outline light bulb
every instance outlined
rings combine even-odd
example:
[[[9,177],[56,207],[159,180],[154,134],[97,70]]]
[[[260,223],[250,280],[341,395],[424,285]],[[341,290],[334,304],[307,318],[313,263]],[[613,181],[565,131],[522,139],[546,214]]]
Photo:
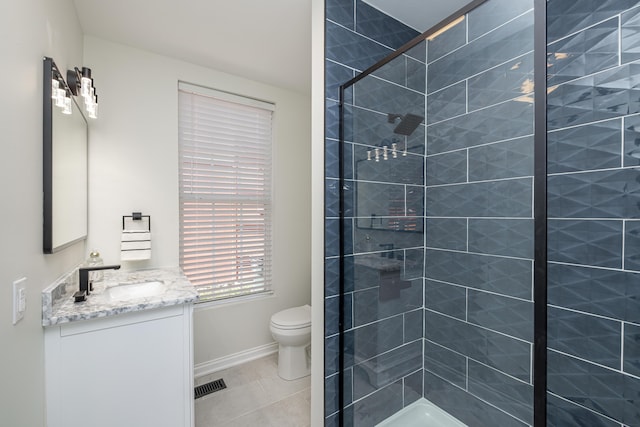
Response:
[[[82,97],[88,97],[90,93],[90,89],[92,86],[92,82],[90,78],[85,77],[81,77],[81,89],[80,93]]]
[[[56,94],[55,104],[57,107],[64,108],[65,99],[66,95],[66,91],[60,88],[56,90],[57,96]]]
[[[62,111],[63,114],[67,114],[68,115],[72,114],[72,105],[71,103],[72,101],[70,96],[65,96],[64,101],[63,100],[64,105]]]
[[[98,105],[97,103],[94,103],[89,106],[87,106],[87,109],[88,117],[93,119],[97,119],[97,115]]]
[[[59,88],[60,83],[59,82],[57,79],[52,79],[52,83],[51,98],[55,100],[57,99],[57,92]]]

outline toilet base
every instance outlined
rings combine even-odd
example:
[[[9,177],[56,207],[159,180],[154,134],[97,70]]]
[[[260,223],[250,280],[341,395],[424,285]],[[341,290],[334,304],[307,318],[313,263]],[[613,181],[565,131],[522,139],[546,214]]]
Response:
[[[305,377],[310,375],[310,355],[308,350],[311,345],[307,344],[303,346],[287,346],[279,345],[278,356],[278,374],[281,378],[289,381]]]

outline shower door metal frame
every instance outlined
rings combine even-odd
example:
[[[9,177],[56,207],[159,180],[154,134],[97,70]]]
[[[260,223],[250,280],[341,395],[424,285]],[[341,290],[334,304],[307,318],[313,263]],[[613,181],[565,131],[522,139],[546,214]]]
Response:
[[[546,22],[547,0],[533,0],[534,6],[534,188],[533,196],[534,230],[534,263],[533,292],[534,314],[533,373],[533,427],[546,427],[547,409],[547,199],[547,125],[546,121],[547,101],[547,49]],[[365,70],[339,87],[339,147],[338,151],[339,187],[339,227],[340,239],[339,262],[339,342],[338,401],[339,405],[338,418],[340,427],[345,426],[344,413],[344,364],[345,332],[344,297],[345,285],[344,281],[345,267],[344,259],[345,253],[344,237],[345,227],[345,202],[343,190],[345,186],[344,144],[345,140],[344,114],[345,90],[385,65],[476,8],[489,0],[474,0],[417,37],[407,43],[380,61]]]
[[[547,118],[547,10],[547,0],[534,0],[534,203],[534,287],[533,291],[534,309],[533,383],[533,427],[546,427],[547,411]]]

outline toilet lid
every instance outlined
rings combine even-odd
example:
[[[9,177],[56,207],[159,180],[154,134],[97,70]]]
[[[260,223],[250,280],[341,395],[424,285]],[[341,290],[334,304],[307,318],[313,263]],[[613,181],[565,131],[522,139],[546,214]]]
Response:
[[[273,315],[271,319],[271,323],[279,327],[292,329],[293,328],[303,328],[311,325],[311,313],[309,304],[304,306],[296,307],[281,311]]]

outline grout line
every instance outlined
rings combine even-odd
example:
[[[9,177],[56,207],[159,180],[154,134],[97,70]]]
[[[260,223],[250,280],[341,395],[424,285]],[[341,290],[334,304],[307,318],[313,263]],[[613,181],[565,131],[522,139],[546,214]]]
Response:
[[[621,149],[620,166],[621,168],[625,166],[624,164],[625,154],[625,130],[626,118],[624,115],[621,119]]]
[[[618,33],[618,41],[617,39],[618,45],[618,66],[622,66],[622,29],[621,14],[617,15],[618,21],[618,29],[617,27]]]
[[[621,348],[620,369],[621,372],[624,372],[624,351],[625,331],[625,322],[621,322],[621,344],[620,342]]]
[[[568,307],[555,305],[556,304],[548,304],[548,307],[552,308],[571,312],[576,313],[587,316],[595,317],[601,319],[614,322],[621,323],[623,322],[628,324],[640,326],[640,323],[633,322],[622,319],[619,319],[590,312],[588,312]]]
[[[532,299],[527,299],[519,297],[516,297],[487,290],[472,287],[436,279],[428,278],[428,277],[424,279],[427,280],[443,284],[445,284],[457,287],[464,288],[478,292],[481,292],[496,296],[512,299],[517,301],[524,302],[533,303]],[[425,307],[425,309],[429,309],[429,307]]]
[[[571,33],[560,38],[554,40],[553,42],[547,43],[547,46],[549,46],[563,40],[567,39],[587,30],[597,26],[616,17],[618,15],[613,15],[605,18],[595,23],[589,25],[583,28],[581,28]]]
[[[622,249],[621,254],[622,270],[625,270],[625,256],[626,236],[626,225],[627,221],[626,220],[622,220]]]
[[[568,357],[581,361],[581,362],[596,366],[603,369],[636,379],[640,380],[640,376],[638,376],[604,365],[581,357],[573,354],[568,353],[552,348],[548,348],[548,350],[562,355]]]
[[[532,258],[525,258],[505,255],[495,254],[490,254],[477,252],[473,252],[458,250],[442,248],[425,247],[425,250],[430,250],[446,252],[462,254],[476,255],[489,257],[493,257],[502,259],[506,259],[524,261],[532,261]]]
[[[551,173],[547,176],[558,176],[573,175],[590,173],[597,172],[609,172],[627,170],[636,170],[640,169],[640,166],[637,165],[635,166],[618,167],[612,168],[608,168],[588,170],[573,171],[567,172]]]
[[[427,158],[439,155],[451,153],[468,149],[473,150],[479,148],[486,147],[492,145],[514,141],[520,139],[528,138],[533,137],[533,134],[528,134],[526,135],[518,136],[501,140],[495,141],[474,145],[467,147],[463,147],[451,150],[444,151],[436,153],[428,154],[428,151],[425,155]]]
[[[620,268],[616,268],[581,264],[572,263],[557,261],[549,260],[548,262],[551,264],[562,265],[576,267],[590,268],[594,269],[610,271],[614,271],[628,273],[634,273],[636,274],[640,272],[635,270],[624,270]]]
[[[430,123],[426,125],[427,128],[458,119],[465,118],[465,116],[489,109],[509,103],[513,103],[515,100],[519,99],[528,94],[518,94],[517,96],[489,105],[469,111],[467,104],[466,108],[466,112],[458,115],[449,117],[445,119]]]
[[[612,421],[623,426],[618,421],[603,414],[574,401],[567,399],[564,397],[556,394],[549,390],[547,390],[547,394],[548,393],[559,399],[572,404],[588,411],[594,414],[596,414],[602,417]]]
[[[426,310],[432,313],[449,318],[450,319],[467,324],[468,325],[476,327],[481,329],[487,331],[509,338],[525,344],[532,344],[531,342],[526,340],[494,329],[471,322],[468,322],[459,318],[428,308]]]
[[[479,180],[468,182],[460,182],[443,184],[439,184],[429,185],[425,187],[429,189],[446,187],[455,186],[462,186],[468,184],[488,183],[508,181],[519,180],[528,180],[533,177],[530,175],[526,175],[524,176],[520,176],[504,178],[499,178],[487,180]]]
[[[467,80],[477,77],[482,74],[488,71],[491,71],[497,68],[505,65],[515,60],[520,59],[524,59],[524,57],[533,53],[535,51],[531,50],[531,51],[526,52],[512,58],[510,58],[498,64],[494,65],[489,68],[482,70],[477,73],[464,78]],[[464,80],[462,79],[460,80],[431,92],[425,95],[430,96],[447,89],[458,84]]]

